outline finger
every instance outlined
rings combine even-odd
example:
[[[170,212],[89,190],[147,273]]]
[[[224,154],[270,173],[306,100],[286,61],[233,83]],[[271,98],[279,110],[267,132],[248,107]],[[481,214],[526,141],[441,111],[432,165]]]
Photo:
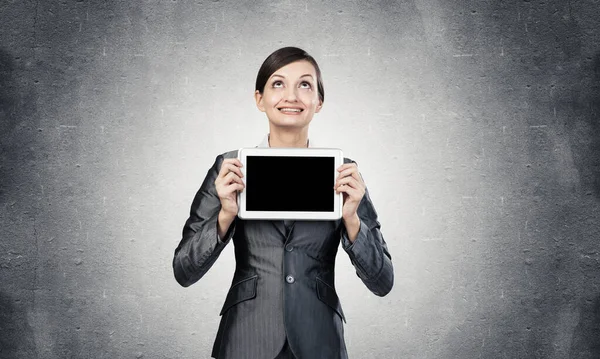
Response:
[[[233,183],[229,185],[224,187],[223,194],[221,195],[225,196],[229,195],[234,192],[237,191],[242,191],[244,187],[244,185],[243,184]]]
[[[229,171],[232,171],[238,173],[241,177],[242,173],[240,168],[241,164],[239,165],[235,163],[226,163],[225,166]]]
[[[344,178],[338,178],[335,183],[334,186],[334,188],[336,188],[343,184],[345,184],[347,181],[347,177],[342,177]]]
[[[339,190],[341,188],[351,187],[348,183],[349,179],[345,178],[344,178],[337,184],[336,189],[337,190]]]
[[[232,172],[236,174],[240,177],[243,177],[243,173],[241,172],[240,168],[235,165],[236,164],[228,163],[223,163],[221,170],[219,174],[220,177],[225,177],[227,174]]]
[[[360,188],[360,184],[354,177],[350,176],[339,179],[340,180],[336,181],[336,185],[338,186],[342,184],[351,184],[351,187],[358,188],[356,189]]]
[[[243,165],[239,159],[235,158],[228,158],[230,159],[225,159],[222,163],[221,167],[229,166],[233,166],[237,168],[239,168],[243,167]]]
[[[340,166],[339,166],[337,170],[340,171],[344,169],[349,167],[356,166],[356,163],[352,163],[352,162],[350,163],[345,163]]]
[[[235,158],[227,158],[229,159],[224,159],[223,163],[230,163],[235,165],[239,167],[243,167],[243,165],[239,159]]]
[[[355,178],[352,171],[350,170],[346,170],[340,173],[340,175],[339,180],[347,178]]]
[[[336,193],[341,193],[341,192],[345,193],[352,198],[358,198],[358,196],[360,193],[359,191],[353,188],[346,184],[344,184],[337,188]]]
[[[355,200],[358,201],[363,198],[363,197],[365,193],[364,189],[358,185],[355,181],[351,181],[350,183],[342,185],[341,188],[343,189],[342,193],[343,192],[350,196]]]
[[[240,184],[244,184],[243,180],[235,173],[233,172],[229,172],[225,177],[225,184],[229,184],[235,182],[239,183]]]
[[[352,167],[357,167],[356,163],[345,163],[337,168],[337,171],[341,172],[347,168]]]
[[[352,172],[351,176],[362,186],[364,187],[366,186],[362,177],[362,176],[358,170],[354,171],[356,172]]]
[[[358,180],[360,180],[361,175],[360,175],[357,167],[356,166],[352,166],[350,167],[345,169],[341,172],[339,173],[340,177],[352,176]]]
[[[235,183],[244,184],[243,180],[237,176],[237,174],[233,172],[228,172],[224,177],[220,177],[215,180],[215,186],[219,186],[221,185],[226,186],[232,183]]]
[[[340,178],[351,176],[357,179],[357,180],[361,177],[358,171],[357,167],[353,166],[351,167],[349,167],[341,171],[338,178],[342,177]]]
[[[347,180],[345,183],[345,185],[350,187],[360,192],[364,189],[363,188],[359,182],[355,179],[351,177],[347,177],[346,176]]]
[[[354,185],[352,187],[362,191],[366,188],[366,186],[363,181],[361,177],[360,179],[360,174],[358,174],[359,178],[359,179],[352,177],[352,181],[350,182]]]

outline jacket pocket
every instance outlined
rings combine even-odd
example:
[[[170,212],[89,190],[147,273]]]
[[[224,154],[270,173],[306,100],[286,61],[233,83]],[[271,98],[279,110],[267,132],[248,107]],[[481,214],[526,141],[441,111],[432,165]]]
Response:
[[[229,308],[239,303],[256,297],[256,293],[258,274],[250,277],[243,279],[232,285],[228,292],[226,299],[222,308],[219,315],[223,315]]]
[[[345,323],[346,320],[340,304],[339,298],[334,288],[318,277],[316,277],[317,291],[317,295],[319,299],[333,309],[341,318]]]

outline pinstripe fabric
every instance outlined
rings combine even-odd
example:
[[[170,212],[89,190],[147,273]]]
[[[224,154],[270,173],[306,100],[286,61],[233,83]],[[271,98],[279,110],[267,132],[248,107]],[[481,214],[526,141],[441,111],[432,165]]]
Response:
[[[192,202],[190,216],[184,226],[182,239],[175,251],[173,265],[175,278],[184,287],[192,285],[208,271],[228,243],[233,240],[236,266],[230,289],[220,312],[221,319],[212,351],[212,357],[222,359],[269,359],[273,358],[322,359],[348,359],[344,337],[343,323],[345,318],[334,284],[335,260],[340,242],[355,268],[357,275],[374,294],[384,297],[393,287],[393,268],[387,246],[381,234],[376,212],[367,191],[359,206],[360,230],[355,243],[350,243],[342,220],[322,221],[242,220],[236,217],[223,240],[217,237],[217,217],[221,207],[214,184],[224,158],[237,158],[236,150],[218,155]],[[344,157],[344,163],[355,162]]]

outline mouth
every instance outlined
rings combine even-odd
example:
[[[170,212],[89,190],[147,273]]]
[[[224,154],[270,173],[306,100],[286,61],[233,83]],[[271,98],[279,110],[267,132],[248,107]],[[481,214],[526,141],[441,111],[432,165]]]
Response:
[[[298,108],[286,107],[285,107],[278,108],[279,111],[286,114],[298,114],[304,111],[302,110],[304,109]]]

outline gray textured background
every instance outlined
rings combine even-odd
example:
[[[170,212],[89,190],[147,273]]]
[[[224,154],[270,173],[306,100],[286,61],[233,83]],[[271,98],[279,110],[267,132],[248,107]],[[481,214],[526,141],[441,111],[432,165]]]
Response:
[[[324,108],[313,120],[309,137],[321,145],[342,148],[346,156],[356,160],[371,193],[395,267],[395,288],[383,299],[372,295],[356,276],[343,250],[338,255],[336,284],[348,320],[345,329],[350,358],[600,358],[600,256],[598,245],[600,218],[600,9],[598,1],[413,1],[391,2],[253,1],[251,5],[228,1],[172,1],[122,2],[2,0],[0,4],[0,358],[208,358],[217,329],[219,312],[234,271],[233,247],[228,247],[206,277],[189,289],[179,287],[172,276],[171,259],[196,190],[218,153],[258,144],[268,129],[266,117],[255,108],[252,95],[256,73],[265,57],[280,46],[295,45],[310,51],[322,67],[326,92]]]

